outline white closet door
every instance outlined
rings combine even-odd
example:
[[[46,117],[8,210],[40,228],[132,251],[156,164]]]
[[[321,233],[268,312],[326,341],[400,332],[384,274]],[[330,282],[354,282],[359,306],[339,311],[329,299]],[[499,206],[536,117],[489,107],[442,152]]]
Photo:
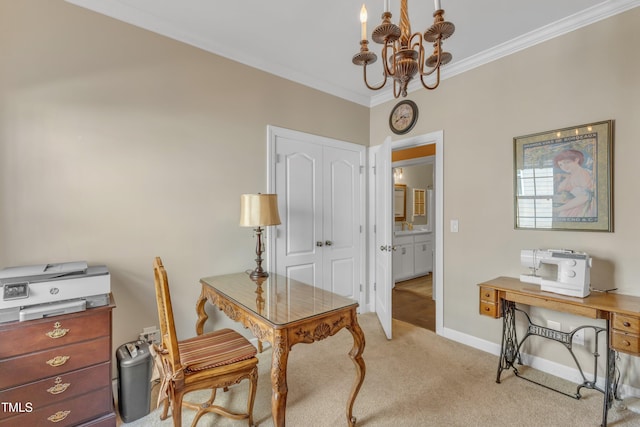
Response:
[[[276,266],[278,274],[316,286],[322,284],[322,262],[324,243],[322,228],[322,147],[316,144],[282,137],[278,137],[276,143],[277,160],[276,169],[276,191],[278,195],[279,209],[282,224],[278,228],[278,235],[276,241]]]
[[[279,129],[274,137],[275,179],[275,190],[278,196],[281,221],[275,241],[276,251],[276,271],[280,274],[360,301],[361,265],[361,217],[362,213],[361,176],[360,167],[364,160],[364,148],[347,143],[293,131]]]
[[[323,155],[324,174],[323,178],[324,184],[323,212],[324,258],[323,288],[332,292],[358,300],[360,268],[360,232],[359,219],[360,193],[359,189],[360,175],[360,154],[355,151],[325,146]]]

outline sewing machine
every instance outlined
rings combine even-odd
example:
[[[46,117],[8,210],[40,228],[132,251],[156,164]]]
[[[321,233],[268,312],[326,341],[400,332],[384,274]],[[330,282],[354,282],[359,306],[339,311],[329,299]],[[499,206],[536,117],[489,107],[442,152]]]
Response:
[[[547,291],[565,295],[583,298],[590,294],[590,268],[592,264],[592,260],[587,253],[563,249],[558,250],[554,249],[545,250],[537,249],[526,249],[521,251],[521,264],[526,267],[532,270],[532,274],[522,274],[519,281],[540,285],[542,291]],[[555,276],[538,276],[538,271],[544,264],[554,265],[557,266],[557,274]]]

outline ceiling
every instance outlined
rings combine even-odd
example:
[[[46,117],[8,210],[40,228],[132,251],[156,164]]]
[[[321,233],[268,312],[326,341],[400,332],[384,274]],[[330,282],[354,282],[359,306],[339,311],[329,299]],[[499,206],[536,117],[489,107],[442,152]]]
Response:
[[[363,0],[236,0],[226,1],[194,0],[66,0],[72,3],[236,61],[366,106],[374,106],[393,98],[391,83],[378,92],[366,88],[362,80],[362,67],[353,65],[351,59],[359,50],[360,29],[359,14]],[[640,5],[640,0],[440,0],[446,19],[456,25],[456,33],[444,42],[444,49],[453,54],[453,60],[441,69],[443,80],[491,61]],[[408,1],[412,31],[423,32],[433,23],[434,1]],[[365,0],[369,17],[367,29],[369,40],[371,32],[380,22],[384,0]],[[380,57],[367,71],[372,84],[382,80],[379,45],[370,41],[369,48]],[[399,0],[391,0],[392,21],[398,23]],[[419,83],[410,87],[410,92],[420,87]]]

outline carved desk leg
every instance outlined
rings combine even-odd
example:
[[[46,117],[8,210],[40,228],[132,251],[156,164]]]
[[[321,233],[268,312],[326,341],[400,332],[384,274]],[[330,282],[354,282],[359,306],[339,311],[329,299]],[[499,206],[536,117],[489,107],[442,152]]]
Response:
[[[272,415],[275,427],[285,427],[285,416],[286,402],[288,390],[286,377],[289,348],[288,338],[286,330],[274,330],[271,374],[272,390]]]
[[[351,324],[346,327],[352,334],[354,340],[354,344],[349,354],[356,367],[356,378],[353,384],[349,400],[347,406],[347,410],[346,414],[348,423],[350,427],[354,427],[356,423],[356,417],[353,416],[352,412],[355,399],[364,380],[366,369],[365,363],[362,356],[365,345],[365,337],[363,332],[358,324],[356,314],[354,309],[351,317],[352,319]]]
[[[196,335],[202,335],[205,323],[208,318],[208,316],[205,310],[205,304],[207,300],[205,294],[204,288],[196,304],[196,310],[198,317],[196,324]]]

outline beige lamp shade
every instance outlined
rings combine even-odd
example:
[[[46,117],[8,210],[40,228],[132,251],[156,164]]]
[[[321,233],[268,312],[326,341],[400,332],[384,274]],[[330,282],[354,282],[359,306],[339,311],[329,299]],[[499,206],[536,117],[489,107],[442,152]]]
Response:
[[[242,194],[241,200],[240,226],[249,227],[260,227],[281,224],[278,211],[276,194]]]

